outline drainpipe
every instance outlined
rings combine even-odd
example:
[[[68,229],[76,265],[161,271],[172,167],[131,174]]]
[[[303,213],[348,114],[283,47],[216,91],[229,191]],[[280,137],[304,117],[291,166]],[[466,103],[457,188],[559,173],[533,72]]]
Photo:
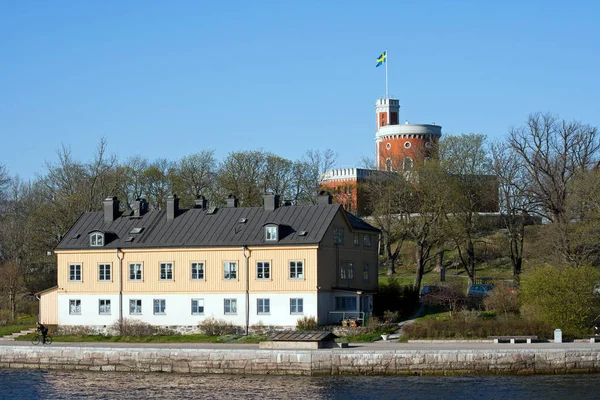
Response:
[[[118,261],[118,265],[119,287],[119,326],[121,326],[123,322],[123,281],[122,266],[122,262],[124,255],[118,247],[116,250],[116,254]]]
[[[249,333],[249,314],[250,310],[249,299],[249,256],[250,258],[249,250],[247,253],[247,246],[243,245],[242,248],[243,255],[245,259],[245,273],[246,277],[245,286],[245,333],[247,337]]]

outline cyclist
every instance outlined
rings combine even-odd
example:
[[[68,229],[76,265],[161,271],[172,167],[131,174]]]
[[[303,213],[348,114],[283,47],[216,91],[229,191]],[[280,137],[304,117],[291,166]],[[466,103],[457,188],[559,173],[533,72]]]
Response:
[[[38,326],[37,329],[42,335],[42,343],[45,344],[48,331],[48,328],[43,325],[43,324],[38,322]]]

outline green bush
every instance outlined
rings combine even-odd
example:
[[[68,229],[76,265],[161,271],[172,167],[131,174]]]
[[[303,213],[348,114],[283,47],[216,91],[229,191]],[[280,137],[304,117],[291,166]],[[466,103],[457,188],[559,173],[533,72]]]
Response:
[[[109,327],[109,331],[117,336],[138,337],[158,335],[174,335],[173,331],[167,328],[153,325],[137,320],[124,318],[121,322],[118,321]],[[83,335],[90,334],[91,330],[86,327],[72,327],[72,332],[67,332],[65,327],[61,327],[61,334],[76,335]],[[79,333],[78,329],[83,329],[83,331]]]
[[[407,317],[413,314],[418,307],[419,303],[419,291],[411,285],[405,286],[400,285],[399,281],[393,277],[384,282],[379,283],[378,293],[374,297],[374,314],[382,317],[386,311],[391,312],[398,312],[401,317]]]
[[[305,316],[303,317],[298,319],[297,322],[296,326],[296,330],[305,331],[316,330],[318,329],[318,325],[317,320],[314,316],[308,317],[309,316]]]
[[[521,278],[521,314],[525,317],[542,320],[554,328],[561,328],[565,337],[572,337],[591,334],[591,321],[600,313],[600,296],[593,294],[594,285],[599,281],[599,271],[595,268],[583,266],[579,267],[567,266],[563,267],[541,266],[530,271]]]

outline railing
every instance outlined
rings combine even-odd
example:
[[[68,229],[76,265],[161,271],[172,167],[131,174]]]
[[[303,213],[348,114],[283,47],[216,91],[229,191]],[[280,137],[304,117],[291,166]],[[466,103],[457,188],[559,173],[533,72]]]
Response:
[[[358,325],[364,326],[368,320],[370,313],[365,312],[353,311],[329,311],[329,323],[340,323],[344,320],[352,319],[356,321]],[[341,316],[338,318],[331,318],[337,314]]]

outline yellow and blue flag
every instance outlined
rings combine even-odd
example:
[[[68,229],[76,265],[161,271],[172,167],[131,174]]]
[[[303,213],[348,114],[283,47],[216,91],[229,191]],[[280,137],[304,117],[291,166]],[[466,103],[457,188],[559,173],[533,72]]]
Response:
[[[387,55],[385,54],[388,52],[384,51],[377,59],[377,62],[376,67],[378,67],[382,65],[386,62]]]

